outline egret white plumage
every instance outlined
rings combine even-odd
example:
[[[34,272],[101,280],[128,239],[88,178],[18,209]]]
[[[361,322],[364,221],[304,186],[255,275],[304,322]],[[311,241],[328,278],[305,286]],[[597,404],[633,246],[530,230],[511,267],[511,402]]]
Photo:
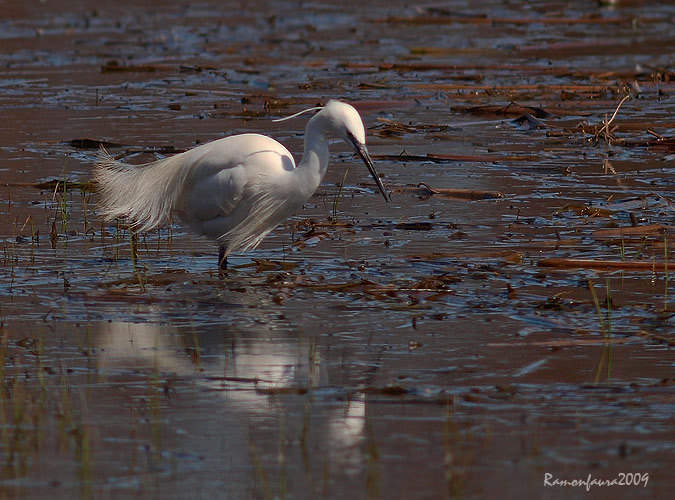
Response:
[[[148,231],[168,223],[174,212],[192,232],[214,239],[219,244],[219,269],[226,269],[227,255],[236,250],[245,251],[256,248],[269,232],[299,209],[313,194],[320,184],[327,170],[329,158],[328,137],[336,137],[351,145],[364,162],[385,200],[389,198],[366,148],[365,130],[361,117],[353,107],[340,101],[330,100],[311,118],[306,125],[303,156],[297,167],[290,152],[276,140],[260,134],[244,134],[225,137],[170,157],[142,165],[132,166],[115,160],[104,152],[95,171],[104,216],[108,221],[120,217],[128,217],[136,231]]]

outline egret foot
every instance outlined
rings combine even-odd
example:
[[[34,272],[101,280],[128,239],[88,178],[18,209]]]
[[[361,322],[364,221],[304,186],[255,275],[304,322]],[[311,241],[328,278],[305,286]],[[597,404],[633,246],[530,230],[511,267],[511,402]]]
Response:
[[[225,247],[220,245],[219,250],[219,255],[218,264],[219,272],[224,275],[227,271],[227,257],[225,253]]]

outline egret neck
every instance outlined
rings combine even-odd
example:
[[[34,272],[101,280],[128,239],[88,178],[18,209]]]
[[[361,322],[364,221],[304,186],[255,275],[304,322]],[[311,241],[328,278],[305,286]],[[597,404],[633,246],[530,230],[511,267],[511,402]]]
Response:
[[[321,114],[317,114],[310,119],[305,129],[304,146],[304,150],[302,158],[293,173],[296,177],[297,184],[305,197],[303,202],[310,198],[322,181],[328,168],[329,158],[329,152],[325,129],[329,127],[329,123]]]

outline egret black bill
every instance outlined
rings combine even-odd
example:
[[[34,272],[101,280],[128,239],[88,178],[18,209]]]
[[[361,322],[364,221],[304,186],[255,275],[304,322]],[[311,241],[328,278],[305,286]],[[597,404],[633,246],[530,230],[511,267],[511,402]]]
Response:
[[[375,169],[371,158],[365,145],[359,142],[349,131],[347,134],[357,153],[361,158],[365,164],[386,202],[391,201],[380,178],[379,175]]]

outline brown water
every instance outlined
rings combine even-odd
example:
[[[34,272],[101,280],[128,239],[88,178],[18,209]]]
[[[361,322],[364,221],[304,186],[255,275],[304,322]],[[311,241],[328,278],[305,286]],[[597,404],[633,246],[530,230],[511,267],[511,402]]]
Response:
[[[673,339],[675,219],[674,18],[672,3],[644,0],[603,7],[593,2],[448,2],[415,6],[406,2],[100,2],[52,1],[1,4],[0,35],[0,236],[0,318],[3,354],[0,369],[0,498],[669,498],[673,489],[674,442]],[[333,165],[322,187],[302,211],[278,229],[254,252],[232,256],[228,276],[218,277],[213,243],[188,235],[180,225],[139,237],[136,268],[124,226],[102,225],[88,181],[100,141],[134,162],[233,133],[266,132],[300,155],[305,119],[273,124],[271,120],[332,98],[346,99],[359,109],[369,130],[369,147],[393,199],[385,205],[363,169],[341,143],[333,147]],[[648,474],[647,486],[545,486],[545,480],[619,480],[624,473]],[[449,189],[475,190],[473,201]]]

